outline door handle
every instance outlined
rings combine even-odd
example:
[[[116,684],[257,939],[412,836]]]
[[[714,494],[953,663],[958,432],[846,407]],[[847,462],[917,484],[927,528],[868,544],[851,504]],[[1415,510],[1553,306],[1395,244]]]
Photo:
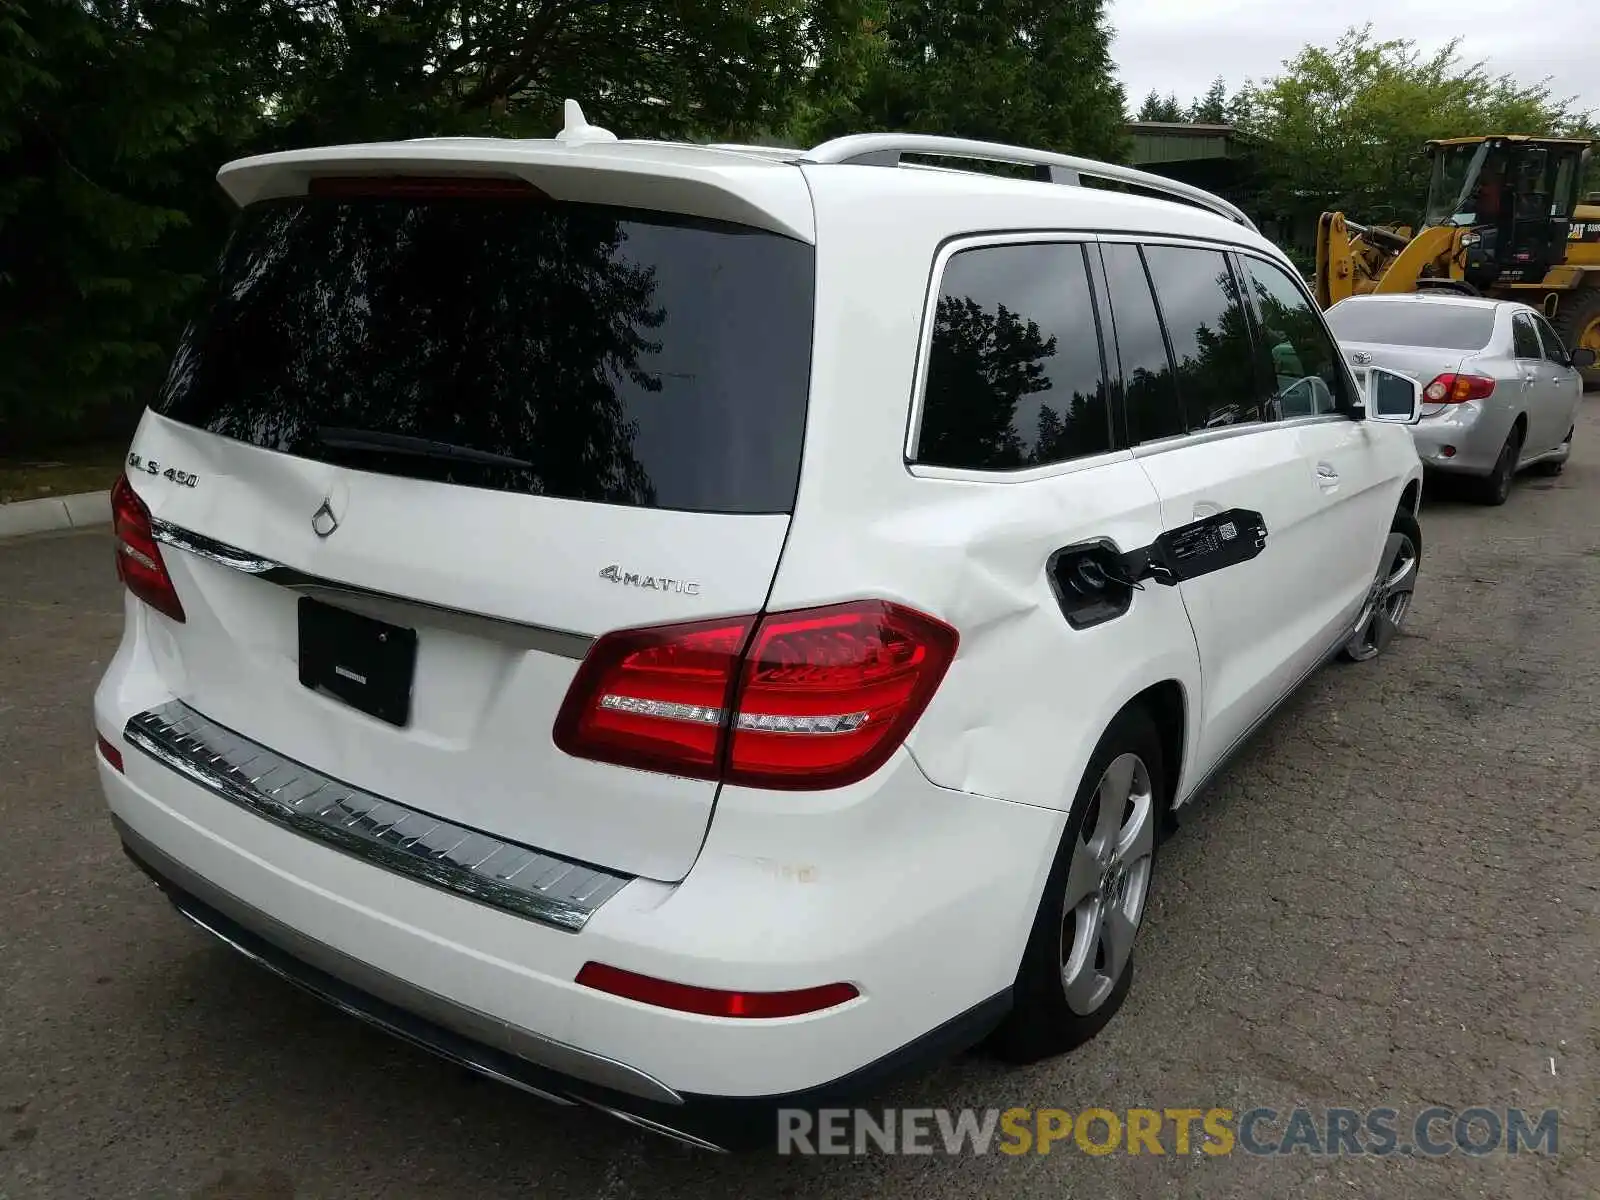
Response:
[[[1324,489],[1329,489],[1337,486],[1341,480],[1337,471],[1331,464],[1324,462],[1319,462],[1316,469],[1318,485]]]

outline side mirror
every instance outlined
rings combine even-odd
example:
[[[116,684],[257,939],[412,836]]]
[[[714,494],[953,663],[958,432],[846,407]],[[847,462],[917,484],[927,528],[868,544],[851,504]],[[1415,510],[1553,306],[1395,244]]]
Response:
[[[1366,411],[1369,419],[1404,424],[1415,424],[1420,420],[1424,396],[1424,386],[1413,378],[1378,367],[1370,367],[1366,379]]]
[[[1569,357],[1570,365],[1579,369],[1587,369],[1593,367],[1600,358],[1595,350],[1585,347],[1579,347],[1571,352]]]

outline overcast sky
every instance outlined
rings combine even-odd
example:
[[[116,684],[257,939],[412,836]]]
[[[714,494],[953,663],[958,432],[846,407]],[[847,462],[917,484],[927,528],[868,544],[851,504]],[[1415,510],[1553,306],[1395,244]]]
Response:
[[[1247,77],[1259,79],[1278,72],[1282,63],[1307,43],[1331,45],[1346,27],[1372,22],[1377,37],[1414,39],[1424,51],[1438,48],[1457,30],[1479,30],[1466,35],[1460,51],[1468,61],[1486,59],[1493,74],[1506,73],[1531,84],[1549,75],[1556,97],[1577,96],[1579,108],[1600,109],[1600,43],[1594,18],[1581,18],[1587,0],[1541,9],[1532,5],[1517,7],[1505,0],[1164,0],[1111,0],[1108,11],[1117,36],[1111,49],[1133,110],[1153,87],[1163,95],[1175,91],[1183,104],[1204,91],[1219,73],[1233,92]]]

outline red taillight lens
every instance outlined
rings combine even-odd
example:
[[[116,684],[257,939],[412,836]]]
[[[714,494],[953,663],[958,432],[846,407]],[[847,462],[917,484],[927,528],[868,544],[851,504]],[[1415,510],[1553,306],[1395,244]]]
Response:
[[[717,777],[725,718],[739,659],[749,636],[752,618],[735,618],[613,633],[600,639],[586,658],[566,696],[553,733],[557,747],[576,756],[700,778]]]
[[[1495,391],[1495,381],[1491,378],[1451,373],[1445,373],[1436,377],[1424,390],[1425,398],[1431,403],[1460,403],[1489,397]]]
[[[835,983],[793,991],[775,992],[740,992],[700,987],[656,979],[599,963],[588,962],[580,971],[576,979],[577,984],[649,1005],[703,1015],[733,1018],[766,1019],[797,1016],[837,1006],[857,997],[859,990],[849,983]]]
[[[97,747],[100,753],[112,767],[116,769],[119,773],[124,771],[123,757],[119,749],[114,746],[102,735],[97,735]]]
[[[868,601],[803,612],[771,614],[763,618],[743,666],[727,773],[728,781],[769,788],[815,788],[839,786],[870,775],[900,745],[936,690],[955,652],[958,636],[949,626],[914,611],[884,602]]]
[[[861,601],[810,610],[619,632],[602,638],[590,652],[569,690],[554,728],[555,743],[568,754],[632,767],[769,788],[812,789],[835,787],[859,780],[878,768],[904,740],[942,680],[959,644],[955,629],[903,606],[877,601]]]
[[[185,614],[154,538],[149,511],[124,476],[118,479],[112,490],[111,499],[117,570],[120,578],[132,594],[180,624],[185,621]]]

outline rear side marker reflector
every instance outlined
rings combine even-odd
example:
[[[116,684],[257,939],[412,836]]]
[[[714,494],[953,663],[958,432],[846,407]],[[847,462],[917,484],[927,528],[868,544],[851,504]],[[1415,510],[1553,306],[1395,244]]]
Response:
[[[557,746],[572,756],[648,770],[765,788],[808,790],[843,786],[871,775],[900,746],[936,691],[958,647],[957,631],[932,617],[891,602],[868,600],[810,609],[621,631],[604,636],[595,644],[570,686],[552,735]]]
[[[768,1019],[799,1016],[835,1007],[859,997],[859,990],[849,983],[835,983],[793,991],[771,992],[745,992],[706,988],[662,980],[590,961],[580,971],[576,979],[579,985],[655,1007],[708,1016],[742,1019]]]
[[[120,750],[114,746],[102,735],[97,735],[97,748],[102,757],[114,768],[120,773],[124,771],[123,757]]]

